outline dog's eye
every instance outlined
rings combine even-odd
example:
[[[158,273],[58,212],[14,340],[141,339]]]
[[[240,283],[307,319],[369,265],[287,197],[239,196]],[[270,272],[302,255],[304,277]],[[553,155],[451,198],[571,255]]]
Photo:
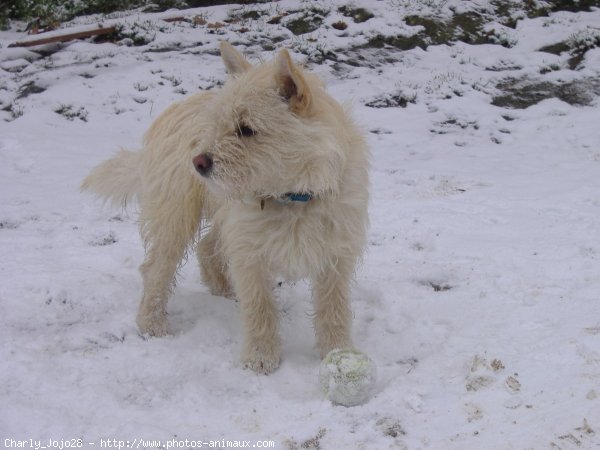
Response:
[[[248,126],[244,125],[240,125],[238,126],[237,135],[240,137],[251,137],[255,135],[256,135],[256,131]]]

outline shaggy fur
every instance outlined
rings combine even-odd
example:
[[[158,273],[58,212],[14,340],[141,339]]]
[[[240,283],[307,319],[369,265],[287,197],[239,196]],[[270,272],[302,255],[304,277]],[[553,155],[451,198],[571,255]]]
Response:
[[[190,245],[198,241],[200,222],[211,224],[197,244],[198,258],[204,281],[215,295],[234,296],[240,301],[245,331],[245,341],[242,359],[246,367],[260,373],[269,373],[279,366],[281,345],[278,330],[278,312],[271,288],[275,275],[289,279],[310,278],[313,285],[317,345],[322,357],[332,349],[351,347],[351,312],[349,304],[349,289],[355,266],[363,251],[366,236],[368,191],[368,152],[363,137],[344,109],[326,93],[320,81],[293,63],[287,51],[281,50],[275,60],[254,67],[229,44],[222,43],[220,53],[231,77],[221,89],[194,95],[168,108],[154,123],[145,136],[143,149],[138,152],[123,151],[94,169],[81,186],[119,205],[137,199],[140,209],[139,225],[146,251],[145,260],[140,268],[144,289],[137,318],[140,331],[156,337],[167,334],[167,300],[174,285],[176,271]],[[310,194],[309,201],[289,201],[289,193]]]

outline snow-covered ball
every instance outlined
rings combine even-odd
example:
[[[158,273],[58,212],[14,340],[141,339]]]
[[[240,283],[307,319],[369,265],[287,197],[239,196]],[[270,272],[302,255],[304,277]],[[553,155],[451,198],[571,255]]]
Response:
[[[335,349],[328,353],[321,363],[319,373],[319,382],[325,395],[332,403],[347,406],[354,406],[365,402],[369,397],[374,389],[376,378],[376,366],[368,356],[358,350],[348,349]]]

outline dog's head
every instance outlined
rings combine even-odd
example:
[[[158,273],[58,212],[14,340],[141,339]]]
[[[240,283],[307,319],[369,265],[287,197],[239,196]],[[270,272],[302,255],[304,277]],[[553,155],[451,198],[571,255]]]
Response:
[[[190,165],[214,193],[233,198],[257,197],[262,198],[277,197],[287,193],[306,193],[316,196],[336,194],[345,162],[343,119],[344,113],[338,104],[326,94],[320,81],[294,64],[286,50],[281,50],[274,61],[253,66],[229,44],[221,43],[221,55],[230,77],[223,87],[210,101],[209,129],[201,130]]]

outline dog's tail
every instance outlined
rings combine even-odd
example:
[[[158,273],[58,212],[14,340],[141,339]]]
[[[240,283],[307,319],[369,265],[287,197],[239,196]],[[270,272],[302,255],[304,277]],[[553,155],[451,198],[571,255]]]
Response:
[[[115,156],[95,167],[83,181],[81,185],[81,190],[86,190],[91,191],[104,200],[109,202],[114,206],[126,207],[136,196],[138,192],[140,184],[139,163],[139,152],[135,152],[126,150],[120,150]]]

